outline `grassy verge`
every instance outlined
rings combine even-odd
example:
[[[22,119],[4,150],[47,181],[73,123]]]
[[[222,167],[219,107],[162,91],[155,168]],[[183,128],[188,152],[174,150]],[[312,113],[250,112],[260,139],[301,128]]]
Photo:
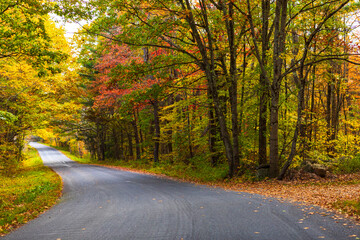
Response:
[[[35,149],[29,148],[26,154],[27,156],[21,167],[14,176],[6,177],[0,174],[0,236],[5,234],[22,224],[36,217],[55,203],[60,196],[62,186],[60,177],[49,168],[44,166],[40,158]]]
[[[334,207],[338,209],[346,214],[350,216],[354,216],[358,218],[360,217],[360,198],[356,200],[338,201],[335,204],[334,202]]]

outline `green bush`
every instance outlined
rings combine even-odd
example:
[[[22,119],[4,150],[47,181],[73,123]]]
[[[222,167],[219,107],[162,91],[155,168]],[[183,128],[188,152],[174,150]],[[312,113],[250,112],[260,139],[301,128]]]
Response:
[[[350,158],[352,157],[343,157],[339,159],[336,167],[335,170],[336,173],[351,173],[360,172],[360,155],[357,155],[357,156]]]
[[[16,146],[11,144],[4,144],[0,145],[0,172],[2,175],[9,176],[14,174],[18,168],[20,161],[18,154],[18,151]]]

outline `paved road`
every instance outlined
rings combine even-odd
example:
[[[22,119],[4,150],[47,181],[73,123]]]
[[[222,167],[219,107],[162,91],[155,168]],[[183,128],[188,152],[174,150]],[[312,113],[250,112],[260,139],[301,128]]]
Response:
[[[113,240],[144,239],[168,240],[173,239],[217,239],[221,240],[232,239],[252,240],[259,239],[279,240],[330,239],[338,240],[345,239],[356,239],[353,235],[360,235],[360,228],[347,220],[335,220],[328,216],[324,216],[317,214],[308,214],[310,210],[304,210],[305,206],[298,206],[263,197],[262,196],[210,188],[156,178],[156,177],[95,166],[78,164],[72,161],[55,149],[36,143],[31,143],[33,147],[37,148],[45,164],[51,167],[62,177],[64,184],[63,196],[59,203],[41,216],[8,235],[3,240],[42,240],[76,240],[109,239]]]

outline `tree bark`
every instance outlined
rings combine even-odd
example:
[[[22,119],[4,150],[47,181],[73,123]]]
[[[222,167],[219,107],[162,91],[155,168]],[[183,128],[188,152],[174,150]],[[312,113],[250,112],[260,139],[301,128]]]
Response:
[[[267,163],[267,117],[268,105],[269,89],[268,82],[263,72],[261,72],[259,82],[260,86],[259,91],[260,98],[259,101],[259,126],[258,151],[259,153],[258,164],[262,165]],[[267,64],[267,53],[269,49],[269,24],[270,4],[270,0],[262,0],[262,31],[261,44],[262,42],[261,50],[262,54],[261,55],[261,60],[263,65],[266,66]]]
[[[275,13],[274,28],[275,29],[274,34],[273,62],[273,80],[271,88],[270,122],[270,166],[269,173],[270,177],[277,177],[279,172],[279,149],[278,136],[279,120],[278,122],[279,109],[278,108],[280,91],[281,87],[282,75],[283,60],[281,56],[285,49],[285,33],[287,14],[287,4],[288,0],[277,0],[276,3]]]
[[[132,158],[134,156],[133,149],[133,145],[132,134],[128,131],[127,130],[128,145],[129,152],[129,156]]]
[[[140,140],[138,130],[137,118],[135,110],[134,111],[133,113],[134,119],[131,123],[133,127],[135,140],[136,146],[135,144],[136,154],[136,158],[138,161],[141,157],[140,146]]]
[[[154,140],[154,151],[153,149],[154,156],[153,154],[154,159],[154,163],[158,163],[159,161],[159,156],[160,138],[160,127],[159,112],[159,108],[158,104],[159,104],[157,100],[153,100],[155,101],[152,101],[153,108],[154,122],[155,133]]]

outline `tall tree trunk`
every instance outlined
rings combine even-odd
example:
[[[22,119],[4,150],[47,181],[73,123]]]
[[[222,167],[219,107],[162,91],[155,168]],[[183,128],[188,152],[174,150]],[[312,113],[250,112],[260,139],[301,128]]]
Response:
[[[135,120],[131,122],[132,126],[133,126],[135,142],[136,158],[138,161],[141,157],[140,148],[140,142],[139,137],[138,130],[136,122],[136,120]]]
[[[154,122],[155,133],[154,140],[154,152],[153,150],[154,156],[154,163],[158,163],[159,161],[159,156],[160,138],[160,129],[159,110],[159,104],[157,100],[153,100],[155,101],[152,101],[153,108]]]
[[[120,129],[120,159],[125,159],[124,152],[124,134],[122,129]]]
[[[333,84],[332,82],[328,82],[327,87],[327,98],[326,110],[326,114],[327,132],[327,139],[329,143],[327,149],[328,153],[332,152],[333,148],[332,149],[332,144],[330,144],[330,142],[332,139],[331,119],[332,113],[331,115],[332,107],[331,107],[333,100],[332,102],[333,94]]]
[[[129,155],[131,158],[132,159],[134,155],[133,150],[133,144],[132,135],[130,131],[127,131],[128,145]]]
[[[278,119],[279,113],[279,99],[281,84],[282,77],[281,77],[283,65],[282,53],[285,51],[285,33],[287,14],[287,4],[288,0],[277,0],[276,3],[275,13],[274,28],[275,29],[274,34],[273,62],[273,80],[271,88],[270,123],[270,166],[269,173],[270,177],[277,177],[279,172],[279,152],[278,133],[279,123]]]
[[[236,174],[239,169],[239,152],[240,148],[239,143],[238,107],[237,92],[238,87],[237,70],[237,60],[236,62],[237,54],[237,47],[235,41],[234,13],[234,7],[233,2],[229,1],[226,5],[223,3],[223,12],[224,16],[229,16],[225,18],[225,24],[227,29],[227,33],[229,49],[230,60],[229,73],[229,78],[230,86],[228,89],[230,102],[231,114],[232,136],[232,149],[231,164],[230,169],[232,169],[232,174],[230,175]]]
[[[214,113],[214,110],[211,104],[210,105],[208,110],[209,120],[209,149],[211,156],[211,162],[212,166],[216,166],[218,163],[218,157],[216,154],[216,125]]]
[[[190,110],[189,106],[187,106],[186,111],[186,118],[187,122],[188,138],[188,142],[189,154],[190,158],[192,158],[194,157],[192,145],[192,140],[191,131],[192,131],[191,127],[190,114]],[[187,93],[185,90],[185,100],[187,100],[188,96],[187,97]],[[186,157],[185,162],[186,165],[187,163],[188,165],[189,161]]]
[[[114,157],[116,160],[120,160],[120,156],[119,141],[117,132],[115,127],[113,127],[112,132],[113,137],[114,141],[113,151],[114,153]]]
[[[267,83],[266,77],[263,72],[261,72],[259,82],[260,85],[259,92],[260,97],[259,102],[259,130],[258,149],[259,155],[258,164],[262,165],[267,163],[267,118],[269,90],[268,81]],[[261,59],[263,66],[267,66],[267,53],[269,49],[269,24],[270,4],[270,0],[262,0],[262,34],[261,41],[262,45],[261,50]]]
[[[311,98],[310,115],[310,122],[311,126],[309,132],[309,142],[312,142],[313,130],[315,128],[313,120],[314,116],[315,104],[315,86],[316,70],[316,66],[313,66],[312,73],[312,81]],[[315,52],[316,51],[316,47],[313,48],[315,48]],[[316,46],[316,44],[314,45]]]
[[[98,122],[96,125],[96,130],[97,138],[96,136],[97,141],[97,145],[96,143],[97,149],[97,158],[100,162],[101,161],[105,160],[104,153],[104,141],[105,143],[103,136],[103,128]]]
[[[136,158],[138,161],[141,157],[140,148],[140,141],[138,132],[137,121],[136,113],[135,110],[133,114],[134,116],[134,120],[131,122],[133,127],[135,140],[136,146],[135,144],[136,154]]]
[[[244,35],[243,52],[243,56],[242,75],[241,88],[240,107],[240,114],[239,123],[240,121],[239,128],[240,146],[240,158],[243,158],[241,149],[242,150],[244,134],[243,133],[244,129],[243,128],[244,119],[243,121],[244,109],[244,103],[245,85],[246,67],[246,38]]]
[[[173,143],[172,139],[173,131],[171,127],[167,132],[166,130],[167,138],[169,139],[166,144],[165,142],[166,149],[166,153],[169,154],[173,152]],[[174,97],[172,96],[170,97],[169,97],[168,101],[168,105],[173,105],[175,101]],[[174,73],[175,78],[177,76],[177,72],[176,70],[173,71]],[[165,121],[168,123],[171,121]]]

